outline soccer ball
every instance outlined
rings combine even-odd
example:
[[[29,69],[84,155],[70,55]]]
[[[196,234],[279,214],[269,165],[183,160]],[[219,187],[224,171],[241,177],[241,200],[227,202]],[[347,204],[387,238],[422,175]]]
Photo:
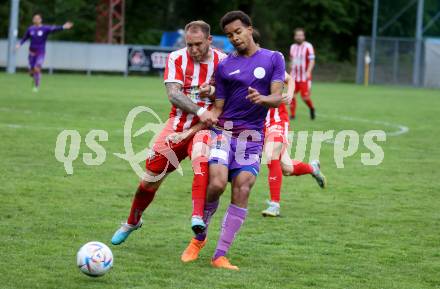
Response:
[[[94,277],[98,277],[103,275],[111,269],[113,265],[113,255],[109,247],[102,243],[97,241],[93,241],[87,243],[80,248],[77,254],[77,266],[79,267],[80,271],[89,276]]]

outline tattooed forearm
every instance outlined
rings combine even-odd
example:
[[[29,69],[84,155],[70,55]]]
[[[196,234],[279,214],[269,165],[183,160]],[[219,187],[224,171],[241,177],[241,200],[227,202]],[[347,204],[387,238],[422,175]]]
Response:
[[[177,107],[187,112],[191,113],[196,114],[198,110],[200,107],[191,101],[191,99],[183,94],[181,85],[177,83],[166,83],[165,85],[170,102]]]

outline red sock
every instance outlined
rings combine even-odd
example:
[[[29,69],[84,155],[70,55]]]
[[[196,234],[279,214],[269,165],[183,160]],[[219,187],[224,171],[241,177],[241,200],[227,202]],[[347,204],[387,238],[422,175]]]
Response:
[[[308,108],[313,109],[314,107],[312,100],[309,98],[305,99],[304,100],[304,101],[308,107]]]
[[[294,172],[290,175],[300,176],[298,175],[311,174],[313,171],[313,167],[309,164],[294,160],[292,162],[294,168],[293,171]]]
[[[293,97],[291,102],[290,107],[291,117],[295,117],[296,109],[296,97]]]
[[[203,217],[204,213],[204,209],[206,197],[206,193],[209,179],[208,168],[208,162],[202,162],[198,165],[198,169],[194,171],[194,174],[192,186],[192,197],[193,209],[192,216],[199,216]]]
[[[282,176],[283,178],[282,170],[280,162],[280,160],[272,160],[268,165],[269,172],[268,176],[268,180],[270,192],[271,201],[276,202],[280,202],[280,197],[282,182]]]
[[[145,187],[142,182],[141,182],[139,186],[133,199],[129,217],[128,218],[127,223],[133,225],[137,225],[141,217],[143,212],[149,205],[152,201],[155,195],[156,189]]]

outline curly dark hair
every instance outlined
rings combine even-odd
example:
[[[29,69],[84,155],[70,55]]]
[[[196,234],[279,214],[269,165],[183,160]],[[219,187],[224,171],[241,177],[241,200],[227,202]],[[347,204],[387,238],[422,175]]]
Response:
[[[242,11],[238,10],[234,11],[230,11],[228,12],[221,18],[220,22],[220,26],[223,31],[224,31],[224,27],[230,23],[236,20],[240,20],[246,27],[252,26],[252,22],[251,18],[247,14]]]

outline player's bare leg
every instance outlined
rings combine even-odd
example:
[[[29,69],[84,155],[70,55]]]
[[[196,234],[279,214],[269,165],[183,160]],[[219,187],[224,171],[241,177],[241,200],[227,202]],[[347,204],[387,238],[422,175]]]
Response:
[[[127,220],[114,234],[111,241],[113,245],[118,245],[124,242],[132,232],[140,228],[143,224],[142,219],[142,214],[144,211],[150,204],[153,200],[156,192],[165,178],[165,176],[156,181],[149,181],[147,176],[154,177],[160,175],[147,170],[146,175],[141,181],[135,193],[132,203],[129,216]]]

